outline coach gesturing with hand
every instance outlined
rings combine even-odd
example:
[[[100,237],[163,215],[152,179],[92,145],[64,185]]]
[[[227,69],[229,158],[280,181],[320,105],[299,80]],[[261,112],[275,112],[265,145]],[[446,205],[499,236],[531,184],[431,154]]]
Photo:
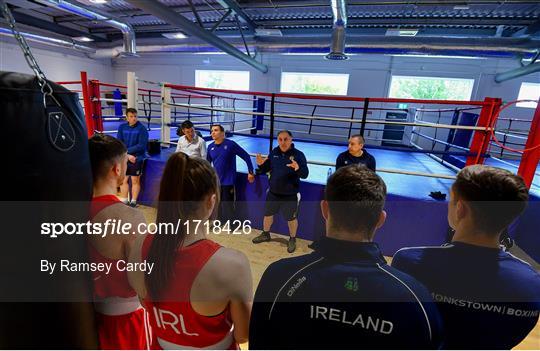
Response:
[[[292,135],[288,130],[283,130],[278,133],[278,146],[271,151],[267,158],[263,158],[260,154],[257,155],[256,162],[258,166],[257,173],[260,174],[269,173],[269,189],[267,193],[263,225],[263,232],[252,240],[256,244],[271,240],[270,231],[274,215],[280,212],[287,221],[288,225],[290,238],[288,244],[287,250],[290,254],[296,250],[296,235],[298,224],[297,218],[300,199],[299,187],[300,185],[300,179],[307,179],[309,172],[305,155],[301,151],[297,150],[292,142]]]

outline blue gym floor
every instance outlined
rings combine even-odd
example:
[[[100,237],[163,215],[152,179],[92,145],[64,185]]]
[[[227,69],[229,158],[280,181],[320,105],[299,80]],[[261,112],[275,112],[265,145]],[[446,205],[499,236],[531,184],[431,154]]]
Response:
[[[423,199],[431,199],[428,194],[433,191],[447,192],[453,180],[378,172],[384,180],[390,193],[408,198]],[[427,155],[377,149],[367,149],[376,159],[378,168],[383,168],[450,175],[455,175],[453,171],[438,163]],[[335,163],[338,154],[346,150],[346,146],[340,146],[308,142],[295,141],[294,144],[296,148],[303,152],[308,160],[313,161]],[[267,154],[269,146],[268,139],[236,135],[229,138],[235,141],[249,153],[256,153]],[[310,173],[306,181],[312,183],[324,185],[327,179],[329,167],[334,171],[334,167],[309,164]],[[241,159],[237,159],[238,172],[247,172],[247,167]],[[278,146],[276,141],[273,146]]]
[[[455,175],[454,171],[433,159],[426,154],[378,149],[365,148],[376,158],[378,169],[389,169],[419,172],[434,174]],[[423,199],[430,199],[429,194],[433,191],[439,191],[448,194],[449,188],[453,181],[449,179],[445,179],[379,172],[379,174],[384,180],[390,193],[408,198]],[[296,141],[294,146],[303,152],[309,161],[313,161],[334,163],[338,154],[346,150],[346,146],[339,146],[320,143]],[[255,153],[268,154],[268,139],[243,135],[235,135],[229,138],[235,141],[249,153]],[[310,175],[306,181],[317,184],[326,184],[329,166],[309,165]],[[506,160],[502,162],[495,159],[487,158],[485,164],[510,170],[516,173],[520,162],[516,160]],[[540,197],[540,164],[536,176],[531,187],[531,193]],[[151,129],[157,129],[149,131],[149,139],[160,139],[160,124],[151,123]],[[125,122],[107,121],[105,125],[105,130],[117,130],[119,124]],[[237,159],[237,168],[239,172],[247,173],[247,167],[241,159]],[[176,141],[178,137],[174,126],[171,130],[171,141]],[[210,134],[206,131],[202,131],[203,136],[208,139]],[[140,122],[147,126],[147,122],[141,117]],[[273,146],[278,146],[276,141]],[[256,161],[252,158],[254,165]],[[211,139],[207,143],[211,143]]]
[[[400,248],[410,246],[439,245],[444,242],[448,226],[446,218],[448,195],[453,180],[401,174],[394,174],[379,171],[387,186],[388,196],[385,208],[388,214],[386,223],[378,233],[376,239],[385,254],[391,255]],[[302,200],[300,209],[298,237],[313,240],[324,235],[324,223],[321,217],[318,203],[322,197],[328,174],[328,169],[333,167],[309,164],[310,175],[301,185]],[[378,169],[389,169],[455,176],[455,172],[425,154],[365,147],[376,159]],[[516,229],[511,233],[518,244],[534,258],[540,262],[540,239],[534,234],[540,224],[538,215],[540,191],[539,183],[540,177],[536,177],[536,184],[531,189],[532,195],[530,205]],[[251,220],[254,228],[262,228],[262,215],[265,191],[267,187],[266,177],[259,177],[255,184],[247,184],[245,177],[237,177],[237,199],[243,206],[243,218]],[[143,187],[140,202],[152,205],[157,197],[161,175],[167,159],[176,149],[173,144],[170,149],[163,149],[160,154],[152,156],[147,160],[143,178]],[[303,141],[295,141],[295,147],[305,153],[307,160],[334,163],[338,154],[346,150],[346,145],[341,146]],[[251,154],[267,154],[269,147],[268,138],[245,135],[234,135],[229,137]],[[287,232],[287,224],[278,218],[274,224],[273,231],[282,234]],[[488,158],[487,164],[510,169],[514,173],[517,169]],[[431,192],[440,192],[446,195],[446,201],[437,201],[429,196]],[[237,170],[241,173],[247,173],[247,167],[241,159],[237,158]],[[150,133],[150,138],[159,139],[159,130]],[[171,132],[171,141],[177,140],[176,132],[174,128]],[[208,132],[202,131],[203,136],[211,143]],[[251,158],[255,167],[255,157]]]
[[[401,197],[424,200],[434,200],[428,195],[433,191],[448,193],[449,188],[453,181],[449,179],[445,179],[379,172],[386,184],[388,189],[388,193]],[[378,168],[383,168],[414,171],[435,174],[456,175],[453,171],[437,162],[425,154],[418,154],[395,151],[376,149],[371,150],[366,148],[376,159]],[[308,142],[294,142],[295,147],[303,152],[308,160],[315,161],[334,163],[338,154],[344,151],[346,147]],[[268,139],[264,138],[239,135],[235,135],[228,138],[235,141],[250,154],[260,153],[266,156],[269,146]],[[330,167],[334,172],[335,167],[309,164],[309,176],[305,181],[311,183],[325,185]],[[171,153],[175,151],[175,146],[163,151],[160,155],[150,157],[153,160],[165,162]],[[237,157],[237,171],[243,173],[247,173],[247,167],[243,160]],[[256,168],[255,157],[251,157],[254,166]],[[276,141],[273,146],[278,146]],[[208,141],[207,146],[212,142]]]

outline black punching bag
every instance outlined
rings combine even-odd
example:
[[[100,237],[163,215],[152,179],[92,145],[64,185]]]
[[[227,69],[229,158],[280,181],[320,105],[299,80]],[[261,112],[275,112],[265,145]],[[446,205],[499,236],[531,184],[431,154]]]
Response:
[[[75,262],[87,262],[86,251],[86,235],[62,235],[54,239],[42,233],[43,223],[85,223],[88,219],[88,205],[92,195],[92,182],[85,122],[78,95],[54,83],[50,83],[54,93],[45,99],[35,76],[9,72],[0,72],[0,104],[2,152],[3,156],[0,160],[2,177],[0,196],[1,235],[2,239],[0,258],[0,349],[94,349],[98,347],[93,315],[91,281],[89,272],[60,272],[58,267],[53,275],[43,270],[44,262],[60,264],[60,259]]]

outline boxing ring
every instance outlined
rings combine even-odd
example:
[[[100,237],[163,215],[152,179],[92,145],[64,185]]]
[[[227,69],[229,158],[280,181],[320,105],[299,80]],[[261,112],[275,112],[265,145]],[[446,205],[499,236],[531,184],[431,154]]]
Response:
[[[333,172],[337,155],[346,150],[348,136],[361,133],[366,140],[366,148],[377,160],[377,172],[385,181],[388,191],[386,210],[388,214],[387,222],[378,232],[375,239],[387,256],[405,246],[441,245],[446,240],[448,232],[446,213],[450,187],[457,171],[466,165],[482,163],[522,173],[524,154],[537,159],[533,170],[529,164],[526,170],[531,193],[531,205],[522,218],[509,229],[516,242],[536,260],[540,262],[540,240],[535,232],[540,225],[535,215],[539,211],[540,180],[537,157],[539,141],[529,135],[534,129],[530,122],[499,115],[508,106],[499,99],[487,98],[483,101],[448,101],[372,98],[274,93],[201,88],[138,80],[129,73],[127,85],[104,83],[94,80],[88,80],[87,96],[81,96],[85,109],[89,131],[115,134],[127,106],[138,106],[139,121],[147,127],[150,139],[160,140],[162,152],[146,159],[139,202],[150,206],[156,201],[160,178],[169,155],[174,152],[178,138],[176,128],[185,120],[191,120],[209,144],[209,126],[215,123],[224,125],[228,138],[235,141],[251,155],[253,164],[257,153],[265,155],[277,145],[276,134],[281,128],[292,131],[295,147],[306,154],[310,176],[301,182],[298,236],[312,241],[324,235],[324,224],[319,207],[328,175]],[[250,220],[254,228],[262,228],[264,202],[268,181],[267,175],[258,176],[252,185],[246,181],[247,168],[244,162],[237,158],[237,214],[239,218]],[[288,233],[286,222],[277,216],[271,231],[284,234]],[[534,117],[540,121],[540,107]]]

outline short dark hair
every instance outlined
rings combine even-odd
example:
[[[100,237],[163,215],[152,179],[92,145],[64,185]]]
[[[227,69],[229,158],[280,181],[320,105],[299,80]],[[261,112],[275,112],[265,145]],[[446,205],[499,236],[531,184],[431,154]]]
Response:
[[[218,124],[214,124],[212,126],[211,124],[211,129],[214,127],[218,127],[222,133],[223,131],[224,133],[224,127],[222,125]]]
[[[181,128],[182,129],[189,129],[194,127],[193,123],[191,121],[187,120],[183,122],[182,121]]]
[[[360,143],[363,144],[365,144],[365,140],[363,136],[359,134],[354,134],[356,135],[353,135],[349,138],[358,138]]]
[[[499,233],[511,224],[526,208],[528,201],[528,190],[522,178],[507,170],[483,165],[474,165],[463,168],[457,175],[456,180],[452,186],[452,189],[457,197],[467,201],[472,210],[476,228],[488,233]]]
[[[126,117],[128,113],[132,113],[136,115],[137,115],[138,112],[137,109],[133,108],[127,108],[126,111]]]
[[[278,136],[283,133],[287,133],[291,138],[293,137],[292,133],[288,130],[281,130],[277,133],[277,137]]]
[[[99,133],[92,136],[88,141],[91,166],[94,179],[95,180],[106,176],[108,172],[115,162],[119,162],[121,157],[127,153],[127,149],[121,141],[111,136],[104,134],[99,134]]]
[[[328,203],[333,229],[340,229],[351,233],[358,232],[362,232],[369,235],[373,233],[377,224],[384,206],[387,192],[385,183],[382,178],[362,164],[353,164],[339,169],[329,177],[325,190],[325,199]]]

